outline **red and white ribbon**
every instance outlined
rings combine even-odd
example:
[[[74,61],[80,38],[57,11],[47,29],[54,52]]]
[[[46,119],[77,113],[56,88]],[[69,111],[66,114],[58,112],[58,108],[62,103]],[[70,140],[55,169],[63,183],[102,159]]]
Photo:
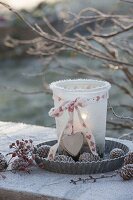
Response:
[[[79,97],[72,101],[67,101],[63,102],[60,106],[56,108],[52,108],[49,112],[49,115],[52,117],[60,117],[65,112],[63,111],[68,111],[69,117],[68,121],[65,128],[64,129],[60,135],[58,139],[58,141],[55,145],[51,147],[48,155],[48,159],[50,160],[54,159],[56,152],[58,148],[63,134],[67,133],[66,132],[70,134],[76,134],[73,129],[74,124],[73,126],[74,111],[78,113],[77,114],[79,119],[79,121],[82,127],[82,134],[83,134],[92,153],[93,154],[97,155],[96,148],[96,146],[95,139],[89,126],[87,126],[87,125],[82,117],[80,110],[80,108],[82,108],[87,107],[89,103],[87,99],[85,98],[81,98]]]

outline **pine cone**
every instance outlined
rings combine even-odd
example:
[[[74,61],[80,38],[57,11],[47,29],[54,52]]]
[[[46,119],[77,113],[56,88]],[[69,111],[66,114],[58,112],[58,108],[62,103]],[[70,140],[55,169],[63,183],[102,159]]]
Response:
[[[65,155],[56,155],[54,159],[54,161],[62,162],[60,161],[69,162],[76,162],[72,159],[73,158]]]
[[[133,164],[133,152],[129,152],[125,158],[124,161],[124,165],[131,164]]]
[[[118,158],[125,155],[124,151],[123,150],[118,148],[114,148],[110,153],[110,159]]]
[[[11,169],[14,170],[18,170],[23,167],[23,168],[27,168],[29,165],[29,163],[20,158],[18,158],[14,160],[11,166]]]
[[[129,179],[133,178],[133,164],[128,164],[124,166],[123,166],[120,172],[120,176],[125,180],[129,180]]]
[[[43,145],[41,146],[37,149],[36,155],[37,153],[38,155],[38,156],[42,158],[46,158],[47,157],[51,146],[47,145]]]
[[[8,166],[7,162],[3,154],[0,153],[0,171],[1,171],[5,170]]]
[[[96,155],[91,154],[93,153],[88,153],[84,152],[84,153],[80,155],[79,160],[81,162],[89,162],[96,161],[100,160],[100,157]]]

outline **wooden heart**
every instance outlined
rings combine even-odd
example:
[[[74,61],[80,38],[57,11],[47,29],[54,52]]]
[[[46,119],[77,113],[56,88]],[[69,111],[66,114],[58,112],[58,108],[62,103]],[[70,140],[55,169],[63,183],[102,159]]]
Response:
[[[60,143],[63,149],[67,151],[71,156],[77,156],[81,149],[83,145],[83,138],[84,140],[82,133],[80,132],[78,133],[76,133],[72,135],[69,135],[65,134],[62,136],[61,143]]]

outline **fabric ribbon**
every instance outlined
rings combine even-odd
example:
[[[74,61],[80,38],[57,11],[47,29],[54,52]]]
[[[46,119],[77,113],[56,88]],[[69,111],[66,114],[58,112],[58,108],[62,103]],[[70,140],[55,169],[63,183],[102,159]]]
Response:
[[[49,152],[48,157],[49,160],[53,160],[55,156],[57,150],[59,146],[61,139],[63,135],[63,134],[68,133],[69,135],[73,134],[77,134],[75,133],[74,132],[74,126],[73,122],[74,118],[74,111],[76,111],[79,119],[79,121],[82,127],[82,133],[86,140],[92,154],[97,155],[96,148],[96,146],[95,139],[89,126],[87,126],[87,125],[82,117],[80,110],[80,108],[83,108],[88,106],[88,100],[85,98],[81,98],[79,97],[72,101],[64,101],[60,106],[56,108],[52,108],[49,112],[49,114],[51,117],[55,117],[55,118],[59,117],[63,115],[64,111],[67,111],[69,115],[69,118],[67,123],[64,129],[60,135],[56,144],[51,147]]]

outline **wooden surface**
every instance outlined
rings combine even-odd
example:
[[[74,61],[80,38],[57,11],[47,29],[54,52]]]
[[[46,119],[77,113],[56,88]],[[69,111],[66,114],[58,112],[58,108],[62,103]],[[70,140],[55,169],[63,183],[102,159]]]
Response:
[[[87,177],[87,175],[70,175],[58,174],[47,172],[38,168],[34,168],[31,174],[18,173],[14,174],[11,172],[5,172],[6,179],[0,178],[0,200],[60,200],[58,199],[65,200],[67,199],[72,200],[117,200],[133,200],[133,180],[128,181],[124,181],[118,176],[111,178],[97,180],[97,183],[88,182],[84,184],[79,182],[77,185],[70,184],[70,180],[80,177]],[[20,123],[12,123],[0,122],[0,152],[7,153],[9,143],[13,142],[17,139],[25,138],[26,139],[31,138],[35,144],[56,138],[55,129],[28,125]],[[125,140],[118,140],[129,146],[130,150],[133,150],[133,142]]]

